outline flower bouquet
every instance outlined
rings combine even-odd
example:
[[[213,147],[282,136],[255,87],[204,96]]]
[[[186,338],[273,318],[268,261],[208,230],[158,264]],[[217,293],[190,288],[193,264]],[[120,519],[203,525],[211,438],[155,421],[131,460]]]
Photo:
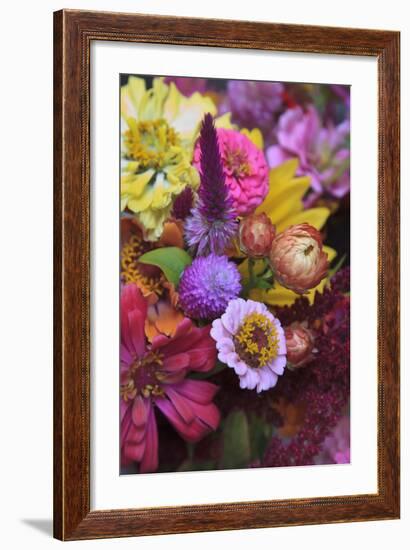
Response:
[[[349,381],[350,346],[349,327],[350,288],[349,283],[349,89],[341,86],[178,78],[123,76],[121,91],[121,290],[120,405],[121,473],[140,473],[341,463],[350,462]]]

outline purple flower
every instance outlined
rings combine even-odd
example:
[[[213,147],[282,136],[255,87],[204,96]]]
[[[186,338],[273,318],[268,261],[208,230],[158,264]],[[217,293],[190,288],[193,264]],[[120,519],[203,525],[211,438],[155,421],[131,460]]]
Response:
[[[278,113],[283,107],[283,101],[284,87],[282,83],[232,80],[228,82],[227,89],[227,102],[223,109],[232,113],[232,120],[239,125],[248,129],[259,128],[268,142],[272,136]]]
[[[202,78],[182,77],[167,77],[163,80],[167,85],[173,82],[179,91],[181,93],[187,97],[189,97],[196,92],[202,93],[202,94],[206,91],[207,83],[207,79]]]
[[[230,261],[224,256],[211,255],[194,259],[191,265],[184,270],[179,285],[179,304],[187,315],[196,319],[212,320],[221,315],[225,310],[230,300],[238,296],[241,288],[239,271],[234,263]]]
[[[219,360],[232,368],[239,377],[240,387],[244,389],[256,389],[258,393],[276,386],[279,376],[284,373],[286,362],[286,342],[284,332],[280,322],[267,308],[263,303],[238,298],[229,302],[227,309],[220,319],[215,320],[212,324],[211,335],[216,342]]]
[[[348,119],[336,126],[329,123],[326,127],[322,126],[318,113],[313,106],[309,106],[305,112],[299,107],[289,109],[280,117],[277,132],[278,144],[268,148],[267,157],[270,167],[275,167],[291,158],[298,157],[299,161],[298,175],[309,175],[311,179],[311,186],[314,192],[309,204],[325,191],[338,198],[342,197],[350,190],[350,155],[348,141],[350,133],[350,124]]]
[[[191,212],[194,200],[194,194],[191,187],[187,186],[176,198],[173,205],[172,216],[176,219],[180,220],[184,220],[188,217]]]
[[[235,213],[232,207],[232,203],[226,183],[216,130],[213,121],[212,116],[209,112],[204,118],[199,139],[200,157],[200,185],[198,193],[199,198],[197,205],[192,211],[192,215],[185,222],[185,236],[189,247],[199,255],[206,255],[210,253],[222,254],[237,230],[237,224],[235,220]]]

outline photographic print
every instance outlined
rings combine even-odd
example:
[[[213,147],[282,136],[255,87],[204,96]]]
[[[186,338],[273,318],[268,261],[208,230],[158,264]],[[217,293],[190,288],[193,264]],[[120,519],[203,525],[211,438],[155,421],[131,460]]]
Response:
[[[350,89],[348,85],[232,80],[121,74],[119,87],[120,105],[119,143],[121,158],[119,191],[120,213],[120,370],[119,381],[121,474],[138,474],[245,468],[262,468],[350,463]]]

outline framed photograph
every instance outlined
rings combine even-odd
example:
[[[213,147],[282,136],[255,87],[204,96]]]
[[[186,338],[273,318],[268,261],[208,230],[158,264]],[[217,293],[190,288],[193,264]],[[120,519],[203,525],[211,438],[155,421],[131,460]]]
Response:
[[[54,13],[54,535],[67,540],[389,519],[400,517],[399,439],[399,32],[64,10]]]

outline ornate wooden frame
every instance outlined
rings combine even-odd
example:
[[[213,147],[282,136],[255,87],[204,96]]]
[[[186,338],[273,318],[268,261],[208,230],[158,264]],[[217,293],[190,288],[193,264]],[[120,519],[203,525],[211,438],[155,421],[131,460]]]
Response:
[[[112,13],[63,10],[54,14],[54,352],[54,536],[66,540],[265,527],[399,518],[400,505],[399,410],[399,130],[399,54],[400,36],[398,32],[215,20],[209,20]],[[337,497],[265,501],[143,509],[90,511],[90,429],[90,336],[89,268],[90,264],[89,229],[90,220],[89,199],[90,192],[89,107],[90,44],[92,40],[101,40],[317,53],[374,56],[378,59],[379,114],[378,221],[378,493]]]

